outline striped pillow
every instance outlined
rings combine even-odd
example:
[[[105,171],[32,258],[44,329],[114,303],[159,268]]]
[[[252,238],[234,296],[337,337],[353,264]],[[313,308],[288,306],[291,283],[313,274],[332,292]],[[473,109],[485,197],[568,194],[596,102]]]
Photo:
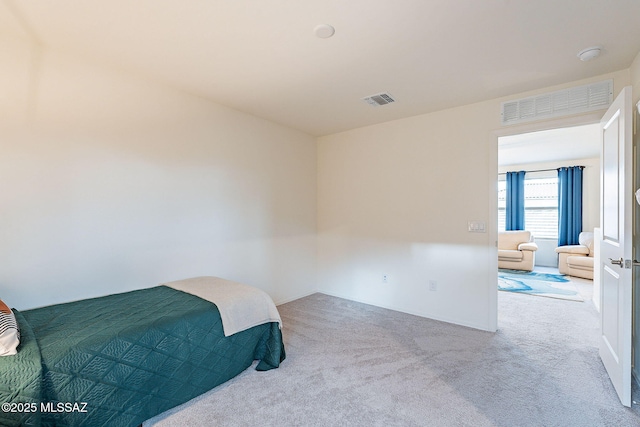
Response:
[[[8,356],[17,354],[17,348],[20,342],[20,333],[15,316],[11,309],[0,299],[0,356]]]

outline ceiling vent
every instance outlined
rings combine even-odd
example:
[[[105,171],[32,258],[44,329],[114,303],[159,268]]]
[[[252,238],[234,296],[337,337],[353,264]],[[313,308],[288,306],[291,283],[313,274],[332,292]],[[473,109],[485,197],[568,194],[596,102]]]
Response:
[[[507,125],[549,118],[558,117],[604,109],[608,108],[613,100],[613,79],[586,85],[507,102],[501,103],[501,125]]]
[[[388,93],[378,93],[380,94],[371,95],[361,99],[364,101],[373,106],[380,106],[389,104],[395,102],[395,99]]]

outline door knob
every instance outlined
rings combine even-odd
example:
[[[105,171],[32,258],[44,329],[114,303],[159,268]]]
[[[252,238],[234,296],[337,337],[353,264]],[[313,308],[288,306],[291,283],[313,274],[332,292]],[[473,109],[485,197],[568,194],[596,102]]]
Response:
[[[611,258],[609,258],[611,264],[615,265],[619,265],[622,269],[624,263],[624,259],[622,258],[618,259],[620,260],[615,260]]]

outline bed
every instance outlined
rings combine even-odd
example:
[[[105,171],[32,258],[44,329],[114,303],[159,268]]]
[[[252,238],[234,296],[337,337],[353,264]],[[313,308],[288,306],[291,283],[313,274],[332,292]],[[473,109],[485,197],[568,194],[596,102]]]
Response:
[[[281,326],[275,307],[264,309],[272,314],[260,315],[260,321],[242,318],[243,313],[260,311],[237,302],[229,308],[221,309],[212,302],[183,290],[184,280],[150,288],[25,311],[13,310],[20,329],[21,340],[16,356],[0,357],[0,401],[3,405],[0,414],[0,426],[136,426],[156,415],[185,402],[233,378],[258,360],[256,370],[269,370],[278,367],[285,357]],[[197,295],[199,289],[211,289],[206,284],[217,281],[231,290],[236,284],[216,278],[190,278]],[[233,317],[236,312],[241,312],[239,326],[225,332],[224,317]],[[248,287],[241,286],[242,293],[246,293]]]

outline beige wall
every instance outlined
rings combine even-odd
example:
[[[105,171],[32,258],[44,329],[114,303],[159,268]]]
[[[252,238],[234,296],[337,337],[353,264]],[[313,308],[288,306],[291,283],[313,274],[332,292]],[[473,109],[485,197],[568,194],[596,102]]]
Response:
[[[640,51],[635,58],[630,68],[631,83],[633,86],[633,92],[634,106],[640,99]]]
[[[500,104],[505,98],[490,101],[386,123],[319,138],[318,143],[318,242],[319,288],[326,293],[482,329],[493,330],[496,326],[496,260],[495,241],[497,161],[497,137],[505,135],[593,121],[594,114],[511,128],[500,128]],[[613,77],[616,95],[630,80],[627,70],[596,78],[510,97],[512,99]],[[467,231],[469,220],[486,222],[488,233],[471,233]],[[437,282],[437,291],[430,290],[431,281]],[[383,283],[382,275],[388,275],[388,283]]]
[[[506,128],[499,125],[499,99],[377,125],[316,139],[292,130],[224,107],[153,82],[20,40],[0,41],[0,89],[7,95],[0,100],[0,177],[4,189],[0,193],[1,237],[0,295],[19,309],[148,286],[188,276],[212,274],[253,284],[269,292],[277,302],[293,299],[315,290],[438,319],[489,330],[496,328],[495,192],[498,136],[593,121],[594,115]],[[609,78],[615,80],[615,93],[634,80],[636,101],[640,92],[640,60],[636,59],[633,69],[535,92],[515,95],[509,99]],[[487,233],[468,233],[467,221],[485,221]]]
[[[640,385],[640,290],[640,275],[635,274],[634,309],[633,341],[634,351],[633,374],[639,387]],[[635,123],[635,142],[637,147],[640,142],[640,132],[638,128],[640,120],[640,114],[638,113],[636,104],[640,101],[640,51],[632,64],[630,70],[631,80],[633,87],[633,99]],[[636,157],[636,187],[640,188],[640,175],[637,168],[640,168],[640,160]],[[637,237],[634,243],[635,253],[635,259],[639,259],[640,253],[640,242]],[[636,209],[635,219],[636,235],[640,232],[640,215]]]
[[[0,98],[0,217],[0,296],[13,306],[20,309],[155,285],[162,282],[199,275],[215,275],[254,285],[268,292],[278,303],[308,294],[316,290],[316,139],[304,134],[149,81],[94,64],[74,56],[39,48],[25,41],[2,41],[0,88],[10,95]]]

